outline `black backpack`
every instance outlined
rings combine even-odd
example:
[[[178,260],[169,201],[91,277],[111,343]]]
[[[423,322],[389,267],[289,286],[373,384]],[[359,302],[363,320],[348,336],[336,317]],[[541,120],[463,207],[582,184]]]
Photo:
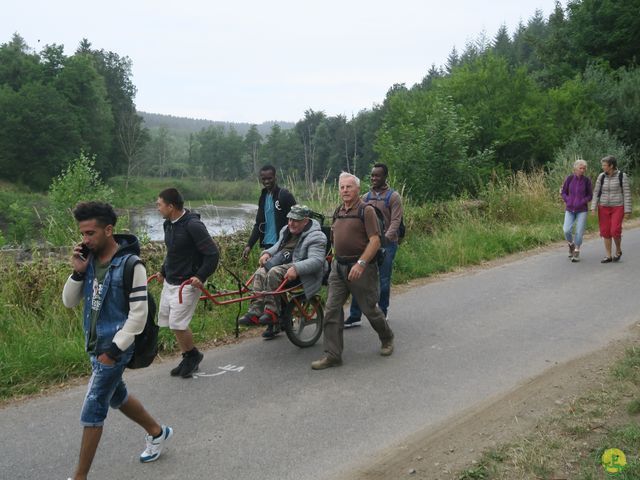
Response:
[[[403,218],[402,216],[401,219],[400,224],[398,228],[398,236],[399,242],[405,237],[406,229]],[[389,189],[384,199],[385,208],[389,209],[390,203],[390,198],[394,190],[390,188]],[[371,199],[371,192],[368,192],[364,202],[368,203]]]
[[[153,361],[157,355],[158,351],[158,339],[159,327],[156,325],[155,320],[157,310],[156,303],[151,293],[147,290],[147,299],[148,311],[145,325],[143,331],[139,334],[135,336],[134,347],[134,352],[127,366],[128,368],[135,369],[148,367]],[[128,309],[129,301],[129,297],[132,292],[132,288],[134,268],[138,263],[142,263],[141,259],[136,255],[130,255],[125,261],[123,282],[126,302]]]
[[[311,211],[309,217],[317,220],[320,225],[322,233],[325,235],[327,241],[326,243],[325,254],[328,255],[330,251],[332,246],[331,241],[331,227],[324,225],[325,216],[319,213]]]
[[[604,172],[600,177],[598,197],[598,201],[599,201],[602,194],[602,190],[604,182],[604,178],[606,175]],[[623,187],[623,172],[619,170],[619,175],[618,175],[620,187],[621,190],[624,194]]]
[[[326,241],[325,256],[328,261],[328,267],[329,267],[323,277],[322,282],[323,285],[328,285],[328,279],[331,269],[331,261],[330,252],[332,247],[331,236],[331,226],[324,226],[325,216],[317,212],[310,211],[309,217],[315,219],[319,222],[322,233],[326,236]]]

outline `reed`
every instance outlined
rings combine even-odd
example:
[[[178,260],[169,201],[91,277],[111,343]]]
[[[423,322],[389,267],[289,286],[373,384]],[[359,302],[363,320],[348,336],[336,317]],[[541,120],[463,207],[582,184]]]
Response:
[[[416,199],[405,199],[405,220],[407,235],[398,252],[394,269],[394,284],[455,269],[560,240],[562,236],[563,205],[557,195],[547,187],[544,172],[536,172],[529,174],[517,174],[497,180],[483,189],[477,199],[463,197],[448,202],[417,204]],[[70,310],[61,305],[61,290],[70,271],[66,254],[61,257],[35,255],[30,262],[17,262],[0,252],[0,399],[32,393],[75,376],[86,374],[89,368],[83,349],[80,308]],[[210,280],[209,290],[237,288],[237,281],[227,270],[242,279],[248,279],[257,265],[258,249],[254,248],[248,261],[241,260],[241,253],[249,233],[247,229],[230,236],[217,238],[222,254],[221,266]],[[215,307],[209,302],[201,302],[191,324],[197,344],[206,344],[222,341],[232,335],[236,317],[247,305]],[[330,216],[339,202],[335,185],[326,179],[311,190],[289,178],[286,186],[291,189],[299,202],[306,202],[315,210],[328,216],[325,225],[331,222]],[[164,256],[164,244],[146,242],[142,254],[149,274],[158,271]],[[177,349],[172,334],[163,329],[161,336],[161,355],[172,353]],[[160,286],[152,283],[150,290],[158,299]],[[160,185],[155,184],[148,188],[156,194]],[[591,218],[588,229],[594,229],[595,221]]]

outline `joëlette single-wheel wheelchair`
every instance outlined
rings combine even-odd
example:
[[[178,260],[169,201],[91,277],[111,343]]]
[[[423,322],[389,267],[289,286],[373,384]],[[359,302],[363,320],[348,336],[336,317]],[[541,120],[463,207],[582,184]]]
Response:
[[[280,326],[285,332],[290,341],[295,345],[302,348],[309,347],[315,344],[322,335],[324,315],[323,302],[318,294],[309,299],[306,298],[301,284],[289,285],[285,279],[275,291],[255,291],[251,289],[254,274],[249,279],[236,290],[227,290],[211,293],[205,288],[200,288],[202,294],[199,300],[210,300],[216,305],[228,305],[263,297],[269,295],[278,296],[282,303],[281,314],[279,318]],[[191,284],[189,279],[181,284],[179,291],[179,301],[182,302],[182,291],[185,286]],[[238,332],[238,321],[236,317],[236,336]]]

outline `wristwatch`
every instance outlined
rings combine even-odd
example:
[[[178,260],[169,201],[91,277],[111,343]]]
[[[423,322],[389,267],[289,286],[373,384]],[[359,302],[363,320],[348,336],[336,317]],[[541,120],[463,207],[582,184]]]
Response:
[[[357,260],[357,264],[358,264],[363,267],[366,267],[367,263],[367,262],[361,259],[359,259]]]

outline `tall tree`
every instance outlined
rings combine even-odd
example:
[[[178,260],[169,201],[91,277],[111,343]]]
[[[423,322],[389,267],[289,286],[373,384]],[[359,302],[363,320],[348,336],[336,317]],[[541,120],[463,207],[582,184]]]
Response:
[[[42,77],[42,69],[40,65],[40,60],[38,55],[32,52],[23,39],[19,34],[15,33],[11,41],[0,46],[0,85],[7,85],[17,92],[26,83],[40,80]]]
[[[114,123],[110,103],[107,96],[104,80],[94,68],[92,58],[84,54],[76,54],[66,60],[63,68],[57,78],[55,83],[56,87],[67,99],[75,114],[77,125],[83,142],[82,147],[87,151],[96,156],[96,167],[102,172],[108,175],[114,173],[110,167],[109,161],[114,133]]]
[[[462,66],[450,77],[443,81],[439,90],[442,94],[451,96],[455,103],[461,105],[461,113],[468,119],[474,119],[481,128],[477,132],[471,145],[472,150],[482,151],[490,149],[495,150],[498,159],[504,166],[520,169],[544,164],[551,159],[553,151],[561,142],[551,120],[546,96],[528,75],[524,67],[512,70],[504,58],[488,53],[473,62]]]
[[[434,80],[438,79],[443,77],[444,75],[443,71],[434,64],[436,63],[432,63],[426,75],[418,86],[416,87],[426,90],[430,89],[432,87]]]
[[[460,63],[460,59],[459,55],[455,46],[454,46],[448,56],[447,59],[445,66],[446,72],[450,75],[455,67],[456,68]]]
[[[58,174],[66,164],[80,149],[80,137],[74,114],[66,98],[51,85],[45,85],[41,83],[27,83],[17,93],[8,85],[0,86],[0,176],[11,181],[23,183],[37,189],[46,189],[54,176]]]
[[[92,50],[90,42],[83,38],[75,55],[90,55],[93,59],[93,64],[97,72],[103,79],[106,93],[111,109],[113,127],[116,132],[120,130],[120,122],[128,118],[131,112],[136,110],[134,101],[137,90],[132,80],[132,61],[127,57],[122,57],[116,53],[103,50]],[[126,153],[122,151],[117,136],[113,135],[111,142],[111,152],[108,166],[104,166],[107,159],[98,159],[98,169],[107,170],[109,175],[125,172],[127,167]]]
[[[245,146],[248,157],[250,160],[250,173],[254,176],[258,175],[260,157],[260,153],[262,146],[262,137],[258,130],[257,125],[253,124],[250,128],[245,137]]]
[[[42,59],[43,75],[44,81],[49,82],[54,82],[62,70],[64,66],[66,58],[64,54],[64,46],[53,44],[51,45],[46,45],[40,53]]]
[[[601,59],[609,62],[613,68],[635,65],[640,61],[640,14],[640,0],[570,0],[567,6],[570,19],[568,29],[570,35],[577,49],[584,52],[586,59]]]
[[[505,57],[511,64],[513,61],[513,47],[508,32],[506,25],[502,24],[499,29],[494,38],[492,44],[492,48],[495,55]]]
[[[410,92],[399,92],[388,98],[388,108],[376,144],[376,148],[382,161],[386,163],[396,176],[404,181],[413,198],[419,202],[429,200],[450,198],[471,185],[472,175],[477,174],[479,165],[468,155],[468,146],[473,135],[474,125],[464,119],[450,98],[441,98],[436,92],[414,91]]]
[[[303,147],[304,171],[304,179],[306,184],[310,186],[314,180],[314,175],[316,156],[316,152],[315,133],[318,126],[326,117],[323,111],[317,112],[310,109],[305,112],[304,118],[296,123],[295,130],[299,137]]]
[[[282,178],[287,175],[298,176],[304,173],[300,167],[302,155],[302,146],[296,130],[283,130],[277,123],[272,126],[270,133],[266,137],[262,152],[262,164],[271,164],[277,167],[279,177]]]
[[[120,147],[127,161],[126,177],[125,182],[125,191],[128,191],[129,180],[132,175],[137,172],[143,163],[143,159],[140,155],[150,137],[149,132],[143,125],[142,118],[132,110],[126,114],[121,114],[121,116],[116,134],[119,141]]]
[[[544,38],[538,40],[537,44],[537,53],[542,65],[542,69],[535,73],[537,80],[545,87],[556,87],[560,85],[564,82],[574,77],[578,70],[573,67],[578,64],[573,58],[575,50],[568,34],[568,24],[565,17],[564,10],[560,3],[556,2],[555,8],[549,17]]]

